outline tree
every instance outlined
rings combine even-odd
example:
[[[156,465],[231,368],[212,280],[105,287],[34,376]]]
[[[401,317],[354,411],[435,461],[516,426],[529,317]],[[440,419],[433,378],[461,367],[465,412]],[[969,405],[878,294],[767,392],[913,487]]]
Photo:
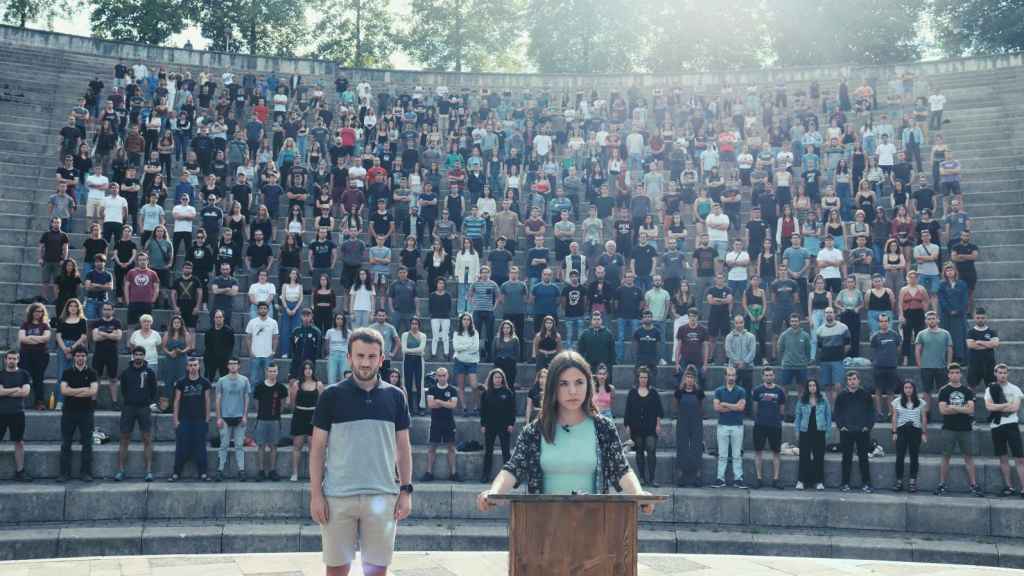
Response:
[[[882,64],[914,60],[919,56],[918,21],[924,10],[926,0],[789,0],[770,4],[771,11],[769,29],[772,50],[777,58],[776,63],[782,66],[824,64]]]
[[[702,0],[649,0],[642,10],[645,20],[643,27],[648,47],[642,59],[646,68],[652,72],[671,74],[683,72],[729,70],[758,67],[766,58],[767,26],[759,3],[740,0],[718,0],[713,3]]]
[[[1024,50],[1024,1],[1020,0],[983,1],[979,0],[935,0],[932,11],[932,24],[940,46],[945,53],[951,56],[958,56],[974,54],[995,54],[1020,51]]]
[[[522,5],[519,0],[492,1],[488,0],[411,0],[411,16],[408,29],[402,36],[400,44],[415,61],[429,69],[462,71],[465,67],[477,71],[491,69],[495,62],[502,60],[511,47],[516,45],[522,18]]]
[[[527,16],[527,29],[529,33],[528,56],[540,71],[557,73],[578,72],[588,73],[629,72],[634,70],[643,46],[640,31],[639,11],[627,0],[530,0]]]
[[[173,35],[185,29],[191,16],[195,15],[195,5],[187,0],[92,0],[92,11],[90,18],[94,35],[100,38],[144,43],[154,45],[162,45]]]
[[[77,3],[72,0],[0,0],[0,4],[3,8],[3,22],[16,25],[21,28],[25,28],[29,22],[44,21],[48,27],[52,27],[53,21],[60,16],[70,15],[77,8]]]
[[[392,16],[386,1],[376,0],[322,0],[317,10],[322,16],[313,28],[313,35],[317,42],[312,57],[335,61],[347,67],[390,67],[390,58],[396,47]]]
[[[293,56],[301,43],[307,39],[309,32],[306,25],[305,10],[309,4],[308,0],[200,0],[201,4],[197,11],[198,21],[202,34],[211,41],[210,49],[217,51],[284,56]]]

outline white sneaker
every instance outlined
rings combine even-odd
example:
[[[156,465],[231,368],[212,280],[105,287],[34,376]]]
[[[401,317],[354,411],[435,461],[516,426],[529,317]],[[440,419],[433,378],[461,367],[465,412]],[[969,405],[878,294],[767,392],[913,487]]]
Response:
[[[55,410],[58,411],[62,410],[63,406],[63,402],[61,401],[55,403]]]
[[[795,488],[797,490],[804,490],[804,484],[801,482],[797,482]]]
[[[296,474],[292,474],[294,475],[291,475],[290,480],[292,482],[298,482],[298,477]]]
[[[825,489],[825,487],[823,483],[817,483],[815,489],[819,491],[824,491]]]

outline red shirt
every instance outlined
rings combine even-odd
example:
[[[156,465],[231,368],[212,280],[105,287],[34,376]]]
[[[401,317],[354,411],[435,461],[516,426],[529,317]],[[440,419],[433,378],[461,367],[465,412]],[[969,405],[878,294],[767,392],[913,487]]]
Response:
[[[383,175],[386,181],[387,175],[387,170],[381,166],[375,166],[367,170],[367,180],[370,182],[377,182],[377,175]]]
[[[253,108],[253,113],[256,117],[260,119],[261,123],[266,124],[269,116],[269,110],[267,106],[263,105],[258,105]]]
[[[128,272],[125,277],[128,288],[128,299],[129,303],[151,303],[155,301],[159,279],[157,273],[153,270],[148,268],[144,270],[136,268]]]
[[[350,127],[346,127],[341,129],[340,135],[341,137],[342,145],[347,147],[355,145],[356,137],[356,130]]]

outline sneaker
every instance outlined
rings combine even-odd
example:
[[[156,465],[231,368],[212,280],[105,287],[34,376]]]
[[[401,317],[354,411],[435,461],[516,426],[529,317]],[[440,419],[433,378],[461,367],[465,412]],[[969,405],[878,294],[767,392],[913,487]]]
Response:
[[[425,472],[420,478],[419,482],[430,482],[434,480],[434,475],[430,472]]]
[[[144,482],[149,483],[153,482],[154,481],[154,477],[152,473],[151,472],[147,472],[144,477]]]
[[[985,497],[984,491],[976,484],[970,487],[971,494],[977,497]],[[1021,494],[1024,496],[1024,493]]]
[[[81,476],[81,481],[85,483],[90,483],[94,480],[91,474],[85,474]]]
[[[742,479],[741,479],[734,481],[732,485],[734,488],[741,489],[745,489],[749,488],[747,486]]]
[[[712,488],[722,488],[727,486],[726,482],[723,479],[719,478],[714,481],[711,485]]]
[[[34,480],[24,468],[22,469],[14,473],[14,480],[19,482],[26,483],[30,483]]]
[[[168,479],[169,482],[177,482],[180,478],[180,477],[177,473],[173,473]]]
[[[456,473],[449,476],[449,481],[453,482],[454,483],[461,483],[462,481],[461,477]]]
[[[235,479],[239,482],[246,482],[247,480],[244,470],[239,470]]]
[[[873,493],[873,489],[871,485],[869,484],[864,484],[862,487],[862,491],[865,493]]]
[[[120,482],[124,480],[124,474],[123,470],[118,470],[116,474],[112,477],[115,482]]]
[[[268,475],[269,480],[273,482],[277,482],[280,478],[276,471],[277,470],[271,470]]]
[[[756,490],[762,488],[763,483],[761,478],[755,478],[755,479],[750,487],[750,489],[752,489]]]
[[[267,475],[265,471],[261,469],[258,473],[257,477],[257,481],[262,482],[266,480],[267,479]]]
[[[773,488],[777,489],[778,490],[784,490],[784,486],[780,479],[774,479],[772,483]]]
[[[202,482],[208,482],[211,480],[209,476],[205,473],[199,475],[198,480]]]
[[[937,496],[942,496],[946,494],[946,489],[944,484],[940,483],[935,489],[932,493]]]
[[[294,474],[290,476],[289,481],[295,483],[293,482],[298,482],[298,475],[296,474]]]
[[[897,492],[902,492],[904,489],[904,485],[902,481],[903,480],[896,480],[893,485],[892,490],[892,491]]]
[[[795,489],[801,491],[805,489],[803,482],[797,482],[795,486]]]
[[[824,491],[825,489],[825,487],[823,483],[817,483],[815,487],[816,490],[819,491]]]
[[[840,487],[840,491],[843,492],[850,492],[851,490],[850,486],[848,484],[844,484]]]
[[[224,475],[223,471],[219,470],[218,470],[214,476],[214,481],[218,483],[223,481],[224,477]]]
[[[112,410],[116,411],[120,411],[121,410],[121,406],[119,402],[117,401],[113,401],[112,404]]]
[[[1016,493],[1015,492],[1012,488],[1008,487],[1004,487],[1000,492],[1000,496],[1003,497],[1007,497],[1012,496]]]
[[[908,488],[908,492],[912,493],[916,493],[918,491],[916,479],[913,478],[909,480]]]

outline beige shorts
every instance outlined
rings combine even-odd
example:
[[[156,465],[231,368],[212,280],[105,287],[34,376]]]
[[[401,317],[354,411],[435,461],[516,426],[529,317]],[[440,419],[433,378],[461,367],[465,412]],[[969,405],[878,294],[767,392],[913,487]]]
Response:
[[[326,566],[333,567],[351,564],[355,556],[357,543],[364,563],[376,566],[388,566],[391,562],[394,548],[397,523],[394,518],[394,510],[398,496],[381,494],[377,495],[342,497],[328,497],[329,518],[327,524],[321,526],[323,559]]]
[[[91,198],[87,199],[86,208],[86,214],[87,218],[100,218],[101,216],[100,212],[103,205],[102,199]]]

